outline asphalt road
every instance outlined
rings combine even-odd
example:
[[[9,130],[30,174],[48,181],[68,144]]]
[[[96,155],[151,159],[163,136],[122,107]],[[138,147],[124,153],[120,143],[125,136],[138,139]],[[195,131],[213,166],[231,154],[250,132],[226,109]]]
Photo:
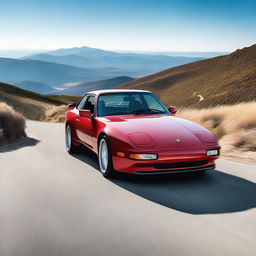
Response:
[[[66,153],[64,147],[64,133],[62,124],[51,124],[29,121],[27,130],[30,137],[13,145],[0,148],[0,256],[113,256],[158,256],[162,255],[197,256],[256,255],[256,166],[238,163],[222,159],[218,161],[217,171],[211,171],[203,175],[185,174],[162,176],[138,177],[123,175],[110,181],[102,177],[98,170],[97,157],[85,150],[77,155],[71,156]]]

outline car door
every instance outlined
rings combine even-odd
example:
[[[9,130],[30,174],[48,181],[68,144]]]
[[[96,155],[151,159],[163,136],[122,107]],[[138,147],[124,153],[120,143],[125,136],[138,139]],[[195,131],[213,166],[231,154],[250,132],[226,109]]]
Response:
[[[86,117],[79,115],[77,118],[77,123],[76,127],[77,133],[78,138],[85,144],[90,147],[93,148],[94,142],[96,137],[95,135],[95,131],[94,127],[95,121],[93,115],[94,115],[95,97],[94,95],[87,95],[87,97],[83,105],[80,106],[79,110],[89,110],[91,111],[91,115],[90,117]]]
[[[79,110],[84,108],[85,103],[88,97],[88,95],[85,95],[80,101],[74,111],[75,115],[74,117],[73,124],[77,137],[80,139],[80,121]]]

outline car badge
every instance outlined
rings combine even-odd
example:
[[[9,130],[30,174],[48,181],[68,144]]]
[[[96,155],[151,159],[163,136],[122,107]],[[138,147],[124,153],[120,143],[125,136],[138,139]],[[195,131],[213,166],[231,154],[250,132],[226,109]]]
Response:
[[[179,142],[177,143],[181,142],[181,139],[176,139],[176,142]]]

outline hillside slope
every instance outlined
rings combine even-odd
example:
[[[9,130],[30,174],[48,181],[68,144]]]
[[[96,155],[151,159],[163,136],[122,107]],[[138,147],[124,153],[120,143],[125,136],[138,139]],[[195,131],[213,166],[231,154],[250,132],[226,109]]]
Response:
[[[46,112],[50,109],[58,106],[65,105],[71,102],[77,101],[78,97],[67,96],[55,95],[48,96],[39,94],[29,91],[24,90],[11,85],[0,82],[0,102],[4,102],[11,106],[18,112],[22,113],[26,118],[34,120],[41,120],[45,119]]]
[[[196,62],[173,68],[145,77],[123,84],[118,88],[124,88],[143,89],[150,90],[157,94],[167,105],[176,105],[179,107],[195,107],[199,108],[216,106],[226,104],[232,104],[251,101],[256,99],[256,45],[238,50],[228,55],[213,58]]]

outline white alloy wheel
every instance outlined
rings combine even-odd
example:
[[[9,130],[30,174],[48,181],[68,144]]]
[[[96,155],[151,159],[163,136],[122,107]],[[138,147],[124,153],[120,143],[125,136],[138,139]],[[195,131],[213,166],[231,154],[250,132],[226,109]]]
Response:
[[[108,146],[106,141],[103,137],[100,142],[99,149],[99,161],[100,169],[103,174],[105,174],[108,168],[109,157]]]
[[[71,130],[70,125],[67,125],[66,129],[65,138],[65,142],[66,150],[69,152],[71,149],[72,143]]]

